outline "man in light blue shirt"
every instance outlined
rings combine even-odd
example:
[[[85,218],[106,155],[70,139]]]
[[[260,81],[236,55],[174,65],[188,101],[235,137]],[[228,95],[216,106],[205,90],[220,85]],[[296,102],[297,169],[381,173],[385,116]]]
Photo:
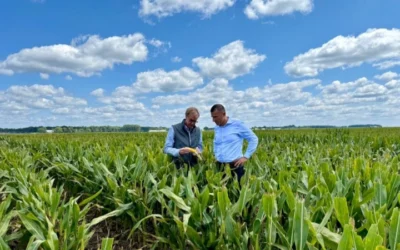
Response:
[[[168,133],[164,147],[164,153],[165,153],[171,156],[173,161],[178,169],[182,168],[186,164],[190,166],[196,165],[198,161],[196,155],[193,155],[190,149],[196,149],[199,154],[203,150],[202,141],[202,134],[200,128],[196,127],[196,124],[199,117],[199,112],[195,107],[191,107],[186,110],[185,117],[182,122],[174,125],[169,129]]]
[[[214,104],[210,110],[213,121],[217,126],[214,129],[214,155],[217,161],[217,165],[220,169],[224,164],[229,164],[234,173],[237,175],[239,183],[241,178],[244,174],[244,163],[250,158],[257,148],[258,142],[258,138],[252,130],[246,126],[243,122],[229,118],[226,114],[224,106],[220,104]],[[248,146],[246,151],[243,155],[243,140],[248,141]]]

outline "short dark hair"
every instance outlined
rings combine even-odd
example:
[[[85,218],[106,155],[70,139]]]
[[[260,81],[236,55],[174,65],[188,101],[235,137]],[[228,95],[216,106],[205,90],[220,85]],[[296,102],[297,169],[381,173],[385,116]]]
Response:
[[[223,105],[219,104],[216,104],[212,106],[210,111],[211,113],[215,111],[225,112],[225,109]]]

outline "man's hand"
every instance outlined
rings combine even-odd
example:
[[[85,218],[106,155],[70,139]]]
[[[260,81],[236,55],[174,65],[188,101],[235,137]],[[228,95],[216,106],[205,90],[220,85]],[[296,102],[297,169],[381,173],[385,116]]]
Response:
[[[242,157],[237,160],[236,161],[234,164],[235,167],[238,167],[244,164],[248,159],[246,157]]]
[[[186,147],[183,148],[182,147],[179,151],[179,154],[182,155],[186,154],[191,153],[191,152],[190,148]]]
[[[201,154],[202,153],[200,149],[197,147],[196,146],[196,150],[198,154]]]

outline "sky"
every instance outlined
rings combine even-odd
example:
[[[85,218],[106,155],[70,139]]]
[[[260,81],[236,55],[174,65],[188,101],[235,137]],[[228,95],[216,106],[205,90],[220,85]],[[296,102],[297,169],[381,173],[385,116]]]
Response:
[[[324,125],[380,124],[384,126],[400,126],[400,17],[400,1],[396,0],[133,0],[71,0],[67,1],[45,0],[2,0],[0,4],[0,128],[18,128],[32,126],[121,126],[125,124],[138,124],[142,126],[169,126],[183,120],[186,108],[193,106],[200,110],[199,127],[214,127],[210,114],[211,105],[218,103],[223,104],[229,117],[241,120],[249,126]]]

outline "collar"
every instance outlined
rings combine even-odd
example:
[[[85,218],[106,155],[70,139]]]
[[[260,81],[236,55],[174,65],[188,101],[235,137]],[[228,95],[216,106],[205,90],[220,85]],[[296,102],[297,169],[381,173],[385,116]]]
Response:
[[[187,128],[187,124],[186,126],[185,121],[187,119],[183,119],[182,121],[182,125],[183,129],[188,130],[186,131],[192,132],[196,127],[196,125],[193,125],[195,126],[191,129],[190,130],[188,126]]]
[[[233,123],[233,119],[230,119],[229,115],[227,118],[228,118],[227,123],[225,125],[221,126],[218,127],[224,127],[229,124],[232,124]]]

